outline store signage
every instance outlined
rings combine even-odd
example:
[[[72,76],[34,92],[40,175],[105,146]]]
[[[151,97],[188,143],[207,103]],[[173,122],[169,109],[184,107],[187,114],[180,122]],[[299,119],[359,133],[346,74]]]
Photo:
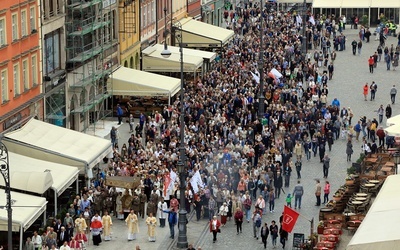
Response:
[[[20,121],[21,121],[22,117],[21,113],[19,113],[5,120],[3,124],[3,130],[6,130],[16,124]]]

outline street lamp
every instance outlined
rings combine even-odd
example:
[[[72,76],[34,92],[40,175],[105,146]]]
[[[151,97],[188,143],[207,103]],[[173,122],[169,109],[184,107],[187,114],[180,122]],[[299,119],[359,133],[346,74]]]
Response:
[[[184,118],[185,114],[184,101],[184,89],[183,58],[182,28],[181,23],[177,22],[172,26],[172,30],[174,33],[174,37],[178,40],[179,44],[180,60],[180,88],[181,86],[180,95],[181,108],[180,117],[180,144],[179,148],[180,156],[177,165],[180,178],[180,201],[179,220],[178,227],[179,233],[177,245],[178,248],[186,248],[188,247],[186,223],[187,219],[186,215],[187,215],[185,200],[186,179],[185,166],[185,158],[184,133],[185,127]],[[166,42],[164,42],[164,48],[161,54],[164,58],[168,58],[171,54],[171,53],[168,49]],[[179,31],[179,34],[176,34],[176,31]]]
[[[306,58],[307,50],[307,42],[308,44],[307,37],[306,27],[307,17],[307,5],[306,0],[304,0],[303,5],[303,12],[302,33],[302,50],[304,57],[305,58]]]
[[[258,115],[261,123],[264,116],[264,99],[265,101],[264,92],[264,83],[263,78],[264,64],[264,60],[263,55],[264,57],[263,40],[263,35],[264,31],[263,26],[263,19],[264,7],[263,0],[261,0],[261,4],[260,29],[260,42],[259,47],[260,45],[259,54],[259,60],[258,64],[260,77],[259,78],[260,87],[259,98],[259,104]]]
[[[7,208],[8,222],[8,249],[13,249],[12,246],[12,210],[11,205],[12,207],[11,196],[10,180],[9,163],[9,156],[7,147],[6,147],[2,141],[2,135],[0,135],[0,171],[2,176],[3,176],[5,183],[5,190],[7,198],[7,202],[6,206]]]
[[[400,152],[398,151],[396,151],[393,156],[395,165],[395,173],[397,176],[398,172],[398,166],[400,163]]]

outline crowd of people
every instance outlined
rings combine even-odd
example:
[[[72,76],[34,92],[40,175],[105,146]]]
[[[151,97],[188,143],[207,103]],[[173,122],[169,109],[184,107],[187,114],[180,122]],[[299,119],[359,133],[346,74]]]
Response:
[[[161,111],[148,116],[142,113],[136,127],[132,115],[126,114],[132,134],[130,138],[121,138],[115,126],[110,133],[115,155],[100,172],[90,188],[84,188],[71,205],[63,221],[57,220],[41,236],[36,233],[26,244],[45,249],[59,249],[79,248],[88,243],[88,233],[92,235],[94,245],[101,244],[101,234],[105,241],[111,240],[111,226],[114,219],[125,220],[128,233],[127,240],[135,240],[138,233],[138,223],[142,219],[148,227],[147,235],[149,241],[155,242],[157,227],[164,228],[167,220],[170,231],[170,238],[174,240],[180,201],[179,178],[173,178],[180,153],[180,129],[184,129],[184,141],[186,182],[185,201],[187,211],[195,210],[197,220],[204,218],[209,220],[214,243],[222,227],[233,218],[237,228],[237,234],[242,233],[242,222],[252,223],[255,240],[260,237],[266,249],[268,234],[272,239],[272,245],[276,247],[278,235],[283,248],[289,235],[273,219],[269,225],[261,218],[268,213],[275,214],[275,199],[281,199],[281,188],[291,186],[292,171],[296,171],[297,182],[292,193],[284,197],[288,205],[295,199],[295,209],[301,209],[301,198],[303,194],[301,179],[302,166],[315,157],[324,165],[323,177],[328,178],[329,155],[335,140],[342,139],[348,140],[346,151],[347,159],[351,160],[353,136],[358,140],[362,132],[366,153],[369,139],[375,138],[374,129],[368,129],[376,120],[371,121],[364,118],[352,125],[353,112],[350,108],[342,107],[338,99],[330,96],[328,84],[334,75],[334,64],[338,51],[344,51],[346,39],[343,33],[344,26],[342,17],[331,16],[326,18],[308,16],[306,38],[302,38],[299,17],[290,13],[284,13],[254,5],[246,5],[240,8],[230,10],[226,20],[228,27],[236,32],[234,38],[218,56],[210,71],[192,81],[186,81],[183,103],[178,99]],[[105,179],[109,176],[136,176],[142,183],[134,190],[126,190],[105,186]],[[324,189],[324,203],[329,200],[330,181],[326,181]],[[184,128],[179,127],[180,105],[184,105]],[[321,189],[319,182],[316,188],[317,205],[321,205]],[[199,172],[202,185],[194,186],[191,180]],[[302,41],[313,47],[305,55],[302,51]],[[259,73],[260,53],[263,58],[263,74]],[[119,105],[118,122],[121,123],[123,112]],[[259,99],[260,95],[264,96],[261,114]],[[264,82],[264,91],[260,94],[260,81]],[[263,46],[260,48],[260,31],[263,35]],[[281,78],[271,71],[281,73]],[[169,186],[167,181],[172,179],[173,183]]]

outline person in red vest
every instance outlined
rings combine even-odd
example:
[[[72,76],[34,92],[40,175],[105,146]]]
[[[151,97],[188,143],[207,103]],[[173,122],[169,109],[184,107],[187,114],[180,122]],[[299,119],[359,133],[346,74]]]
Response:
[[[375,61],[373,56],[370,56],[369,60],[368,58],[369,69],[370,73],[373,73],[373,69],[374,67]]]
[[[210,232],[212,232],[213,236],[213,242],[214,244],[217,240],[217,233],[221,231],[220,230],[221,223],[217,218],[216,216],[213,216],[213,218],[210,222]]]

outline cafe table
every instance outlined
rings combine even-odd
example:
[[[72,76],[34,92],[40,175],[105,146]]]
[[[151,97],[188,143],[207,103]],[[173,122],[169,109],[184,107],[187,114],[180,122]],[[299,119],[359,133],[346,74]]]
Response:
[[[373,184],[377,184],[381,182],[378,180],[369,180],[368,182]]]
[[[366,193],[356,193],[356,196],[361,197],[366,197],[369,195]]]
[[[356,197],[355,200],[358,201],[365,201],[368,199],[365,197]]]
[[[361,201],[354,200],[353,202],[352,200],[352,203],[355,207],[356,212],[358,212],[358,206],[362,205],[364,203]]]
[[[389,172],[392,171],[392,167],[389,167],[385,166],[381,168],[381,171],[385,172]]]
[[[368,184],[364,184],[365,187],[370,188],[374,187],[376,184],[370,183],[366,183]]]

